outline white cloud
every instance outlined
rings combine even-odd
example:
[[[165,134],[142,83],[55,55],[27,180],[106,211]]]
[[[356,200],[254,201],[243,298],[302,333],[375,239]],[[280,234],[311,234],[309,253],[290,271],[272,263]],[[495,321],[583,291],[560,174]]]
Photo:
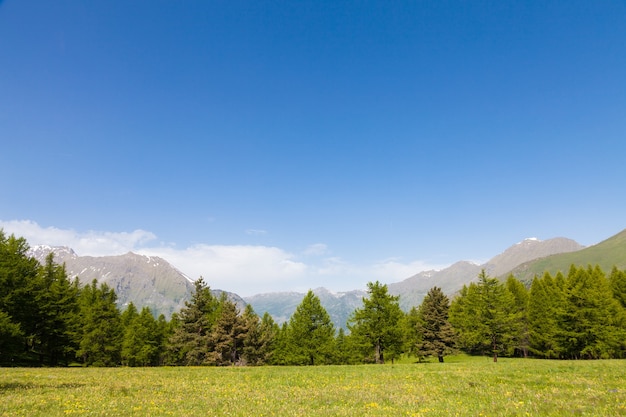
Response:
[[[303,251],[303,255],[310,256],[320,256],[328,253],[328,249],[327,245],[321,243],[317,243],[309,246]]]
[[[279,248],[263,246],[225,245],[206,245],[200,244],[184,249],[178,249],[162,247],[158,248],[146,248],[139,250],[140,254],[160,256],[165,259],[192,279],[198,279],[201,275],[211,287],[237,292],[241,295],[252,295],[258,293],[275,291],[301,285],[301,281],[306,276],[307,266],[300,262],[296,261],[292,255]]]
[[[442,265],[432,264],[419,260],[412,261],[404,263],[396,258],[385,259],[372,265],[371,269],[374,275],[377,276],[380,281],[389,283],[400,281],[423,271],[432,270],[440,270],[450,265]]]
[[[82,256],[103,256],[120,254],[135,250],[145,244],[157,238],[153,233],[138,229],[131,232],[108,232],[96,231],[78,232],[71,229],[60,229],[53,227],[42,227],[35,222],[28,220],[14,220],[12,221],[0,221],[0,228],[4,229],[6,234],[14,234],[19,237],[24,237],[31,246],[43,244],[54,246],[69,246],[78,254]]]
[[[210,287],[235,292],[243,296],[276,291],[305,291],[310,288],[324,286],[331,290],[340,291],[355,289],[365,289],[366,282],[378,280],[384,283],[398,282],[424,270],[441,269],[447,265],[433,265],[419,260],[403,262],[397,257],[364,264],[349,262],[337,256],[330,257],[327,245],[320,243],[310,245],[300,255],[306,262],[286,250],[276,247],[256,245],[216,245],[198,244],[182,249],[160,243],[152,245],[158,237],[154,234],[143,230],[127,232],[90,231],[80,232],[70,229],[61,229],[53,227],[43,227],[32,221],[0,221],[0,226],[6,233],[25,238],[31,246],[40,244],[71,247],[79,255],[100,256],[121,254],[131,251],[142,254],[162,257],[194,281],[202,275]]]
[[[256,229],[247,229],[245,232],[246,234],[254,236],[260,236],[268,234],[266,230]]]

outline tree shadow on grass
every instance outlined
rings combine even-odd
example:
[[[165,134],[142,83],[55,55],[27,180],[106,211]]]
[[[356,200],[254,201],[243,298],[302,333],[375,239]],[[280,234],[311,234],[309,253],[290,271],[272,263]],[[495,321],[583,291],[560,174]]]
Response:
[[[0,382],[0,393],[11,391],[24,390],[28,390],[42,388],[72,389],[80,387],[86,385],[81,383],[72,383],[50,384],[36,384],[32,383],[12,382]]]

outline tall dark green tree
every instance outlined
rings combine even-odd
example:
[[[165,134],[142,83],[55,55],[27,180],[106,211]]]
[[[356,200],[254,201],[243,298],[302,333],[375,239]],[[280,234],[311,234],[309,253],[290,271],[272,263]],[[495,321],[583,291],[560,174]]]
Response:
[[[23,335],[20,328],[19,324],[13,323],[10,317],[7,313],[0,311],[0,365],[12,365],[14,358],[22,346],[22,339]]]
[[[212,349],[209,354],[210,362],[217,365],[230,365],[239,363],[244,347],[244,341],[246,336],[245,329],[245,324],[235,303],[228,299],[226,293],[222,293],[216,322],[213,326],[210,336],[210,344]]]
[[[32,283],[36,280],[39,273],[39,263],[32,257],[28,256],[29,246],[24,238],[18,238],[13,235],[7,237],[2,229],[0,229],[0,314],[2,318],[4,333],[8,338],[0,341],[3,350],[0,356],[0,362],[7,364],[21,364],[30,362],[29,351],[32,346],[30,342],[39,322],[36,312],[38,311],[37,303],[32,294]]]
[[[219,306],[219,301],[211,292],[209,287],[201,277],[195,281],[195,288],[191,300],[186,302],[184,308],[179,312],[173,325],[173,331],[168,341],[168,357],[171,364],[184,365],[196,365],[211,364],[209,353],[212,349],[210,336],[217,317]]]
[[[297,365],[315,365],[332,363],[334,352],[334,343],[335,331],[334,326],[326,310],[322,307],[319,299],[310,289],[291,317],[287,327],[286,342],[287,363]]]
[[[399,306],[399,296],[393,296],[388,293],[387,286],[377,281],[368,283],[368,297],[363,297],[363,307],[354,311],[348,322],[348,327],[351,332],[351,337],[359,340],[361,345],[366,347],[366,358],[370,357],[375,363],[380,364],[384,363],[385,354],[392,357],[399,355],[402,349],[404,336],[401,324],[404,315]]]
[[[78,311],[78,281],[71,283],[67,276],[64,265],[57,265],[54,261],[54,256],[51,252],[47,257],[45,263],[40,269],[38,276],[32,283],[31,288],[37,306],[36,315],[38,319],[31,340],[32,350],[39,355],[40,363],[55,367],[61,363],[68,364],[72,359],[77,347],[73,343],[71,323]]]
[[[249,303],[242,316],[246,333],[244,341],[243,358],[246,364],[251,365],[263,365],[271,363],[275,338],[279,328],[267,311],[260,320]]]
[[[444,356],[453,352],[456,340],[456,334],[448,319],[449,309],[449,300],[439,287],[433,287],[425,297],[418,310],[414,324],[415,328],[415,333],[420,336],[414,341],[415,347],[415,353],[420,357],[425,357],[432,356],[437,357],[439,362],[444,362]]]

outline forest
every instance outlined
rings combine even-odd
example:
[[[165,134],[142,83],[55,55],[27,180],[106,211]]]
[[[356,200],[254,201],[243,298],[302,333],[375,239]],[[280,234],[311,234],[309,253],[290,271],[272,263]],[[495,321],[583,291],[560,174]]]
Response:
[[[388,294],[387,286],[378,282],[368,283],[362,306],[353,312],[347,324],[347,331],[336,329],[317,296],[309,291],[288,321],[279,326],[267,312],[260,317],[249,305],[242,311],[224,295],[216,298],[203,278],[196,280],[194,293],[183,309],[167,320],[163,315],[156,318],[146,306],[140,310],[131,303],[121,311],[116,304],[116,292],[103,283],[81,284],[77,278],[68,278],[64,265],[56,264],[51,254],[43,265],[28,255],[29,246],[24,238],[8,236],[0,229],[0,366],[147,366],[308,365],[382,363],[407,355],[420,361],[433,358],[443,363],[445,356],[459,352],[491,356],[495,362],[500,356],[566,359],[623,358],[626,354],[626,272],[614,267],[608,275],[597,266],[571,266],[567,274],[537,276],[529,283],[524,284],[512,276],[504,281],[488,276],[485,271],[450,300],[438,287],[432,287],[420,305],[405,313],[399,308],[399,297]]]

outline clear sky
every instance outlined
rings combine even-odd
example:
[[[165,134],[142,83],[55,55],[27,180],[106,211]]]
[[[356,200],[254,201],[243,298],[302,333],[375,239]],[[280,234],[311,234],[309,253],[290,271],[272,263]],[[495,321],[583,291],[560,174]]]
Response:
[[[302,290],[323,286],[335,291],[365,287],[367,281],[397,282],[425,269],[440,268],[460,260],[485,261],[526,237],[568,237],[589,246],[626,229],[626,3],[622,1],[124,1],[0,0],[0,228],[27,238],[30,244],[71,245],[80,256],[134,252],[161,255],[192,278],[202,275],[211,286],[247,295],[276,290]]]

